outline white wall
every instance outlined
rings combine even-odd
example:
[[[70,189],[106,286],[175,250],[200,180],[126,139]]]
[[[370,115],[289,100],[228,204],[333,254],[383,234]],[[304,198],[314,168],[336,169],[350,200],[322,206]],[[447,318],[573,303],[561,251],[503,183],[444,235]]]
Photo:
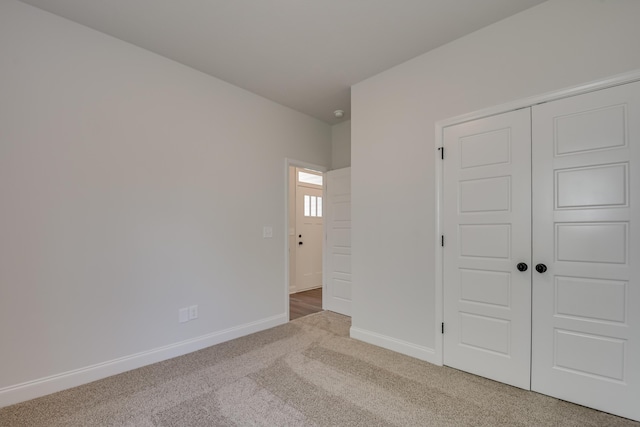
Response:
[[[0,1],[0,405],[87,380],[287,321],[285,275],[285,157],[329,167],[331,159],[331,126],[159,56],[13,0]],[[199,320],[178,324],[178,308],[199,304]],[[274,238],[262,239],[262,226],[273,225]],[[93,369],[40,380],[97,364]]]
[[[332,160],[331,169],[338,169],[348,167],[351,165],[351,121],[348,120],[332,126]]]
[[[545,3],[488,27],[355,85],[352,89],[352,206],[353,336],[429,360],[437,360],[433,353],[435,341],[435,308],[441,301],[435,301],[435,174],[435,123],[440,120],[499,104],[583,83],[640,68],[640,24],[640,0],[551,0]]]

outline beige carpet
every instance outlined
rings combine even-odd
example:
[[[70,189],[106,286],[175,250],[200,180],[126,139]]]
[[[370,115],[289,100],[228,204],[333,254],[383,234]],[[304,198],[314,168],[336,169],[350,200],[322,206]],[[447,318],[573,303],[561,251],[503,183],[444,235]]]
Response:
[[[190,354],[0,410],[0,426],[364,426],[640,426],[634,422],[534,393],[518,389],[448,368],[438,367],[348,338],[350,318],[322,311],[275,328],[225,343]]]

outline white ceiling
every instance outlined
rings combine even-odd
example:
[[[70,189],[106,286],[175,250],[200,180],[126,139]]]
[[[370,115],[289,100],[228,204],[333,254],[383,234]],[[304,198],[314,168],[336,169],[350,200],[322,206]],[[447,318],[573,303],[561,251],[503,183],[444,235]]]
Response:
[[[378,73],[460,37],[545,1],[543,0],[121,0],[21,0],[30,4],[159,54],[331,124],[350,118],[350,86]],[[345,117],[340,120],[333,118],[333,111],[337,109],[345,110]]]

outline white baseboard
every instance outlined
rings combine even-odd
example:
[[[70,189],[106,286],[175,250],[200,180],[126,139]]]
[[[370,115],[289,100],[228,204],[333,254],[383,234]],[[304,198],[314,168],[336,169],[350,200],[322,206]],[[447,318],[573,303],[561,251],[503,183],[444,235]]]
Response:
[[[84,384],[151,364],[193,352],[217,344],[280,325],[288,322],[287,314],[278,315],[234,327],[165,346],[66,372],[7,387],[0,388],[0,408]]]
[[[434,349],[422,346],[380,334],[354,327],[350,327],[350,337],[371,344],[406,355],[434,364],[441,365],[438,361]]]

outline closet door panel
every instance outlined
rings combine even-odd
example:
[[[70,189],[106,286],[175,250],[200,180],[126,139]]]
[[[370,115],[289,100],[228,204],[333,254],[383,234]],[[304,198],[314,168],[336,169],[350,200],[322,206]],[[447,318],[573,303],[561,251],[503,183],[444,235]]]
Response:
[[[640,82],[625,85],[535,106],[532,111],[532,145],[533,265],[545,264],[547,271],[533,273],[532,308],[532,390],[633,419],[640,419],[640,309],[640,179]]]
[[[530,156],[531,133],[529,108],[458,125],[445,129],[444,190],[444,230],[445,234],[444,257],[444,361],[446,365],[526,389],[530,389],[530,348],[531,268],[519,272],[516,265],[521,262],[530,264],[531,239]]]

